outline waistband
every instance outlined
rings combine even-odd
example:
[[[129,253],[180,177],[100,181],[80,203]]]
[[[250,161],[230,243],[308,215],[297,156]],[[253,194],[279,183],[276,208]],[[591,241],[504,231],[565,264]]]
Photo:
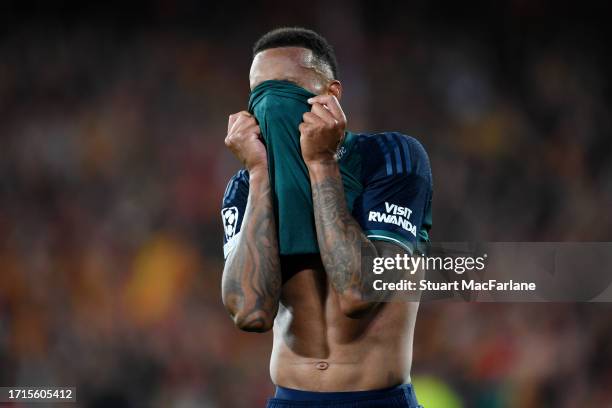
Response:
[[[360,391],[336,392],[316,392],[299,390],[287,388],[280,386],[276,386],[276,391],[273,399],[289,401],[318,402],[332,401],[337,402],[341,401],[354,402],[366,400],[372,400],[393,397],[399,397],[404,396],[407,402],[412,406],[417,407],[418,405],[412,384],[403,384],[383,389]]]

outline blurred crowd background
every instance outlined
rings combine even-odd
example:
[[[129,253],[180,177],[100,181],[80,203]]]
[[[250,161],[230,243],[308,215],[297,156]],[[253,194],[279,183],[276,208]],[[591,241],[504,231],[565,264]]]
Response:
[[[117,2],[4,2],[0,9],[0,385],[77,385],[80,407],[260,407],[272,391],[267,368],[272,336],[240,333],[233,325],[221,305],[222,237],[220,201],[228,179],[240,166],[223,146],[228,114],[246,109],[251,44],[267,30],[284,25],[301,25],[320,31],[336,47],[345,94],[342,101],[352,131],[397,130],[419,138],[429,152],[434,176],[433,241],[612,241],[612,138],[610,28],[604,11],[595,4],[515,0],[472,5],[461,2],[321,1],[208,2],[160,0],[136,5]],[[418,396],[427,408],[566,407],[612,407],[612,307],[608,304],[512,304],[430,303],[422,305],[417,325],[413,374]]]

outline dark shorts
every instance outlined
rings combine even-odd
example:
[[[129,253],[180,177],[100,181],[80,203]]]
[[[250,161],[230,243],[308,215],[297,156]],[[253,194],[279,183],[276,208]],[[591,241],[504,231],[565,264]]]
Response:
[[[390,388],[378,390],[350,392],[313,392],[297,390],[277,386],[275,396],[269,399],[267,404],[267,408],[297,408],[310,407],[333,408],[419,408],[413,388],[410,384],[405,384]]]

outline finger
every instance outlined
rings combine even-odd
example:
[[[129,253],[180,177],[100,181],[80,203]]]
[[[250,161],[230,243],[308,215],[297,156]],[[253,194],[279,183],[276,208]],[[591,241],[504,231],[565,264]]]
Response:
[[[315,114],[311,112],[305,112],[303,115],[303,122],[309,124],[323,126],[325,123],[320,117]]]
[[[229,128],[228,133],[238,130],[245,127],[245,123],[246,124],[250,125],[251,124],[249,119],[252,119],[254,122],[254,119],[251,114],[246,111],[242,111],[231,115],[235,117],[231,127]]]
[[[339,103],[337,99],[334,95],[319,95],[312,98],[308,99],[308,103],[313,104],[318,103],[324,105],[330,111],[334,118],[341,122],[345,120],[345,116]]]
[[[300,136],[308,135],[311,133],[309,132],[313,127],[313,125],[308,123],[302,122],[299,126]]]
[[[245,134],[253,132],[260,134],[260,130],[259,126],[255,120],[252,118],[250,119],[243,119],[239,120],[239,122],[234,125],[233,133],[240,133]]]
[[[228,118],[228,122],[227,133],[229,134],[234,124],[237,119],[237,118],[234,114],[230,114]]]
[[[228,118],[228,133],[229,133],[235,123],[242,115],[241,115],[243,111],[232,114],[230,114]]]
[[[247,139],[251,141],[259,141],[261,138],[259,133],[254,131],[255,130],[250,130],[247,135]]]
[[[236,123],[232,129],[231,134],[244,135],[251,133],[260,133],[259,127],[256,122],[248,120],[243,119]]]
[[[312,105],[312,107],[311,112],[315,114],[325,122],[329,125],[333,126],[338,124],[338,119],[334,118],[330,111],[322,105],[318,103],[316,103]]]
[[[233,151],[240,151],[244,149],[248,148],[249,144],[253,142],[260,142],[260,135],[253,131],[248,132],[244,132],[239,134],[235,133],[225,138],[225,145]]]

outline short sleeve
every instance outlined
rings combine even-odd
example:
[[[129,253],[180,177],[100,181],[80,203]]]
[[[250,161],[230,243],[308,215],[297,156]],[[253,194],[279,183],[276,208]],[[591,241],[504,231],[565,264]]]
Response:
[[[397,133],[386,133],[372,136],[368,150],[370,154],[363,161],[364,189],[354,206],[353,214],[368,238],[373,241],[378,240],[395,243],[413,254],[417,242],[429,242],[429,231],[431,227],[432,178],[429,160],[424,148],[416,139]]]
[[[227,186],[223,197],[221,215],[224,230],[223,247],[224,258],[226,258],[235,246],[239,236],[248,198],[249,184],[249,175],[247,171],[243,169],[234,175],[230,180]]]

